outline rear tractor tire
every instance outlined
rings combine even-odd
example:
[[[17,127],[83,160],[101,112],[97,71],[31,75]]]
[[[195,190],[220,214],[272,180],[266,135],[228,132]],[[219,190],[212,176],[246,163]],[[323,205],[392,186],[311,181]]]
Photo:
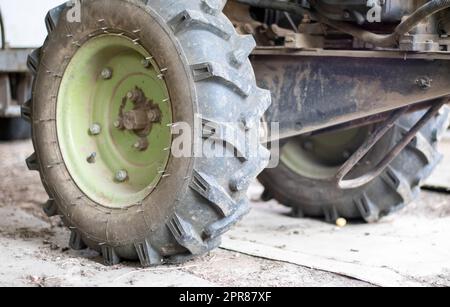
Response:
[[[20,118],[0,118],[0,141],[10,141],[30,139],[31,135],[31,128],[29,123],[24,120]]]
[[[123,260],[139,260],[143,266],[185,261],[208,252],[220,244],[220,237],[247,213],[249,208],[246,192],[250,183],[268,163],[269,153],[261,146],[257,149],[265,154],[254,154],[242,147],[250,135],[258,134],[260,120],[270,103],[270,93],[257,87],[254,74],[248,57],[255,45],[252,36],[239,36],[223,13],[224,0],[155,1],[119,0],[84,0],[81,5],[81,22],[69,22],[66,17],[69,8],[63,5],[50,11],[45,19],[49,34],[43,46],[29,56],[29,67],[35,76],[32,101],[27,104],[22,113],[31,120],[35,152],[27,161],[29,168],[39,172],[50,199],[43,207],[48,216],[59,215],[71,231],[70,246],[77,250],[89,247],[102,253],[106,265],[114,265]],[[174,139],[170,130],[180,123],[189,123],[193,142],[209,146],[212,141],[204,135],[204,128],[193,125],[197,113],[204,122],[213,123],[221,129],[225,123],[231,123],[238,138],[230,139],[221,133],[218,144],[233,155],[224,157],[174,157],[170,150]],[[236,158],[235,151],[245,153]]]
[[[381,218],[404,207],[415,199],[419,194],[421,185],[443,158],[437,151],[437,143],[448,127],[449,121],[449,109],[445,106],[436,117],[429,122],[381,175],[362,187],[348,190],[343,190],[326,180],[336,174],[338,169],[363,143],[374,127],[370,126],[330,134],[311,137],[298,137],[287,140],[281,150],[281,162],[277,168],[265,170],[258,178],[266,188],[262,198],[267,201],[274,199],[291,208],[293,216],[325,218],[327,222],[335,223],[339,218],[362,220],[369,223],[376,222]],[[389,132],[354,169],[347,179],[356,178],[372,170],[412,127],[425,114],[421,111],[403,116]]]

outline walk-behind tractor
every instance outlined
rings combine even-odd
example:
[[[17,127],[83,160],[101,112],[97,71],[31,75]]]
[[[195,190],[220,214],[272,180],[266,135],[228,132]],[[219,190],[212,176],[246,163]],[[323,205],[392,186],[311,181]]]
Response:
[[[30,169],[39,172],[50,198],[43,208],[49,216],[59,215],[71,231],[70,246],[77,250],[89,247],[102,253],[106,264],[113,265],[123,260],[139,260],[144,266],[182,262],[212,250],[220,244],[220,237],[249,211],[246,191],[257,175],[265,187],[264,200],[275,199],[292,208],[293,216],[323,217],[328,221],[359,219],[374,222],[407,204],[417,196],[421,184],[441,159],[435,146],[448,125],[447,103],[450,93],[450,1],[390,0],[378,1],[292,0],[183,0],[83,0],[61,5],[50,11],[45,21],[49,34],[43,45],[29,56],[28,65],[34,76],[32,99],[23,106],[22,113],[32,124],[35,153],[26,161]],[[198,154],[198,147],[225,154]],[[264,170],[270,161],[281,161],[276,167]],[[252,141],[261,137],[262,142],[253,147]]]

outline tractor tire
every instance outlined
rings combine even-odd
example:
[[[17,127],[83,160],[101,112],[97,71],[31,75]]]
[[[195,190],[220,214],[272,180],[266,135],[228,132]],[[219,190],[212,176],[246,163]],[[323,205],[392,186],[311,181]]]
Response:
[[[449,109],[445,106],[436,117],[426,125],[416,137],[379,177],[362,187],[348,190],[343,190],[325,180],[316,174],[334,175],[337,170],[362,143],[366,138],[363,130],[370,133],[373,127],[366,127],[353,130],[353,136],[359,135],[360,142],[350,144],[347,131],[347,140],[340,142],[333,148],[328,145],[337,139],[344,140],[342,132],[316,137],[300,137],[287,140],[281,150],[281,164],[276,168],[265,170],[259,177],[260,182],[264,185],[265,191],[262,198],[267,201],[274,198],[283,204],[292,208],[292,215],[296,217],[307,217],[324,218],[328,222],[334,223],[340,218],[363,220],[369,223],[377,222],[380,218],[398,210],[412,201],[419,195],[421,185],[443,158],[436,150],[436,146],[439,140],[448,127],[449,121]],[[356,167],[348,179],[352,179],[360,176],[371,170],[424,114],[424,112],[417,112],[403,116],[397,123],[395,127],[386,135]],[[324,159],[318,159],[313,148],[321,147],[325,148],[321,155],[329,155]],[[305,154],[306,148],[314,153]],[[334,156],[340,156],[338,160],[333,160]]]
[[[270,153],[258,143],[257,149],[246,149],[246,139],[259,132],[261,118],[271,102],[270,92],[257,87],[253,70],[248,57],[256,44],[251,36],[240,36],[222,12],[226,0],[153,1],[123,0],[84,0],[81,4],[81,22],[70,22],[71,8],[63,4],[47,13],[46,22],[49,34],[43,46],[30,55],[28,64],[35,77],[32,100],[24,106],[23,115],[31,120],[35,152],[27,161],[30,170],[38,171],[50,198],[43,209],[50,216],[59,215],[71,231],[70,246],[76,250],[88,247],[101,253],[106,265],[116,265],[122,260],[139,260],[143,266],[183,262],[208,252],[220,245],[220,237],[250,210],[246,192],[250,183],[268,164]],[[149,137],[149,149],[135,153],[132,148],[136,137],[131,131],[120,130],[116,115],[124,95],[128,94],[139,83],[145,95],[160,108],[161,122],[154,124]],[[179,123],[187,123],[193,131],[183,133],[192,138],[191,145],[220,146],[230,155],[214,157],[198,156],[189,151],[187,156],[175,157],[169,149],[173,144],[172,133]],[[209,137],[205,127],[212,123],[219,129],[231,126],[236,133],[236,138],[229,138],[225,133],[216,135],[217,143]],[[94,128],[88,126],[93,120],[97,121]],[[245,153],[238,158],[235,152]],[[194,124],[200,116],[200,125]]]
[[[24,120],[20,118],[0,118],[0,141],[6,141],[23,140],[31,138],[31,128],[29,123]]]

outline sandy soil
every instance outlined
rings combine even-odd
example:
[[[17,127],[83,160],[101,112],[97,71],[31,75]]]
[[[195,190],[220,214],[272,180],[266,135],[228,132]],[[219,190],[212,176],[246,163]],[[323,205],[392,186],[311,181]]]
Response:
[[[313,270],[295,265],[252,257],[219,249],[202,258],[180,266],[167,266],[149,269],[140,269],[137,263],[125,263],[112,267],[106,267],[101,264],[101,257],[93,251],[74,252],[68,249],[69,234],[57,217],[49,219],[43,214],[40,206],[48,199],[43,189],[38,175],[27,170],[23,160],[33,152],[31,142],[17,142],[15,143],[0,143],[0,164],[1,168],[0,193],[0,286],[196,286],[200,287],[205,286],[370,286],[369,284],[335,274]]]

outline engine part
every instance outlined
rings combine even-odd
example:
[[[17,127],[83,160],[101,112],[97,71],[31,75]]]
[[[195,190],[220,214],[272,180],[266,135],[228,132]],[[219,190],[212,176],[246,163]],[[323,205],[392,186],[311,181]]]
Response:
[[[353,25],[350,23],[332,20],[327,17],[319,10],[314,10],[314,7],[309,11],[293,3],[282,2],[266,0],[238,0],[240,3],[284,11],[299,15],[303,15],[306,11],[320,22],[345,33],[349,34],[358,39],[364,42],[372,44],[375,46],[388,48],[391,47],[398,47],[400,43],[401,38],[426,18],[437,13],[449,8],[450,4],[450,0],[433,0],[426,3],[405,19],[398,25],[393,33],[387,35],[381,34],[376,34]]]

